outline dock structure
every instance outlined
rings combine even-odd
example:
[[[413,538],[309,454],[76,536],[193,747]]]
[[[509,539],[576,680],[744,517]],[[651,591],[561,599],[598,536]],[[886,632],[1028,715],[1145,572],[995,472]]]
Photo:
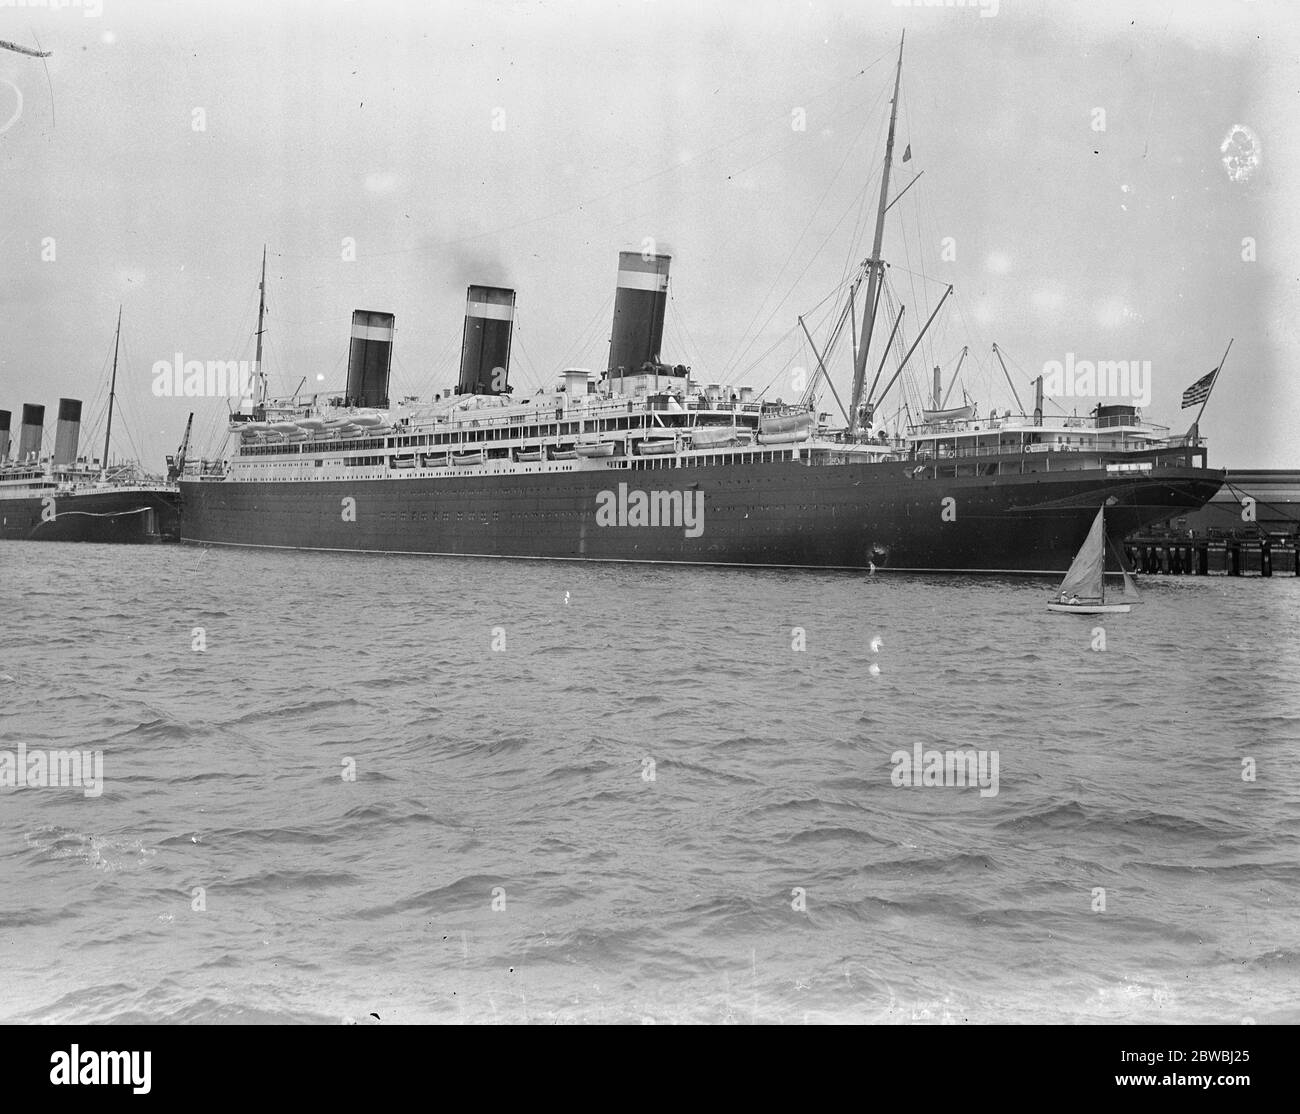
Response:
[[[1300,470],[1231,470],[1221,491],[1200,510],[1173,518],[1156,528],[1148,528],[1124,539],[1125,556],[1138,573],[1171,575],[1300,576]]]

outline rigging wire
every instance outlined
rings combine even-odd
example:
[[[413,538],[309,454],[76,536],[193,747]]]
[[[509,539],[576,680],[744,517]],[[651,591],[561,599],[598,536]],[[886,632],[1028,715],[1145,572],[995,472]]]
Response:
[[[601,304],[578,335],[579,339],[568,358],[563,362],[562,367],[566,368],[582,366],[582,358],[587,351],[599,341],[599,321],[611,311],[615,295],[611,293],[607,295]],[[595,367],[596,361],[588,361]]]
[[[525,331],[521,326],[520,320],[516,318],[512,332],[512,347],[517,346],[521,356],[527,365],[525,376],[528,381],[524,385],[524,389],[528,390],[534,385],[540,387],[545,385],[545,378],[525,348],[523,337]]]
[[[732,382],[749,374],[761,363],[783,342],[791,336],[797,336],[802,333],[797,324],[781,334],[765,351],[761,353],[738,375],[733,375],[732,379],[726,382]],[[826,295],[810,310],[809,314],[815,312],[826,303],[835,297],[837,293],[846,283],[840,283]],[[778,378],[785,369],[784,366],[777,374]],[[758,397],[762,397],[767,388],[759,393]],[[802,340],[799,347],[802,348]]]
[[[746,356],[768,325],[788,300],[801,280],[850,211],[845,210],[815,252],[810,256],[785,295],[775,305],[761,327],[755,333],[754,325],[766,304],[775,292],[798,249],[802,244],[868,125],[869,114],[850,143],[846,145],[845,154],[818,201],[813,207],[808,219],[786,258],[776,273],[768,292],[759,303],[752,319],[742,335],[747,335],[751,338],[745,348],[725,363],[722,372],[723,382],[733,382],[735,368]]]
[[[450,361],[457,339],[453,330],[448,329],[446,341],[431,365],[423,384],[423,389],[416,392],[421,397],[434,394],[441,394],[441,389],[438,385],[438,376],[446,378],[451,374],[452,368]]]
[[[690,331],[679,301],[675,297],[670,284],[668,292],[669,302],[673,311],[672,316],[674,326],[678,328],[686,342],[687,351],[696,353],[695,360],[703,359],[703,350],[695,341]],[[694,371],[694,362],[690,365]],[[701,363],[701,372],[705,370]]]

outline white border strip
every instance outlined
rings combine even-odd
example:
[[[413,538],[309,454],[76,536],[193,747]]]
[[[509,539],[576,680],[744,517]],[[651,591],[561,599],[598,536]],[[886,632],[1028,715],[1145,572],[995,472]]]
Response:
[[[668,278],[667,274],[635,271],[620,270],[618,274],[618,288],[656,292],[666,290]]]

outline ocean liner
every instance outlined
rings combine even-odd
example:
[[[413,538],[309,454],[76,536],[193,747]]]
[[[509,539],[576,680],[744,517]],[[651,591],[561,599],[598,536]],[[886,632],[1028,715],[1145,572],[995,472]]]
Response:
[[[468,287],[458,383],[426,402],[388,399],[395,320],[392,314],[359,309],[353,316],[345,389],[307,401],[269,399],[260,359],[266,284],[263,258],[255,393],[231,415],[227,437],[234,444],[212,461],[193,461],[180,481],[184,542],[296,549],[524,558],[922,571],[1065,572],[1102,506],[1115,537],[1204,505],[1220,488],[1224,473],[1210,469],[1196,427],[1185,437],[1145,421],[1133,405],[1098,405],[1087,417],[1044,415],[1043,380],[1038,378],[1033,412],[978,414],[972,405],[946,409],[937,367],[930,401],[900,435],[875,426],[883,404],[943,303],[903,353],[902,312],[878,314],[888,270],[881,253],[893,158],[902,52],[900,45],[872,250],[853,274],[833,336],[817,354],[817,369],[796,402],[769,401],[750,387],[700,383],[687,367],[660,359],[671,259],[653,252],[620,254],[608,364],[598,372],[566,368],[551,389],[516,399],[508,382],[516,292],[478,284]],[[831,349],[851,324],[863,285],[861,332],[854,334],[852,394],[844,407],[826,369]],[[869,389],[865,380],[878,316],[890,333]],[[817,408],[823,388],[831,389],[845,421],[836,426]],[[891,352],[897,366],[877,393]]]
[[[60,398],[53,454],[42,455],[45,406],[24,403],[17,445],[11,443],[11,411],[0,410],[0,539],[134,543],[177,541],[179,492],[175,480],[184,466],[184,445],[179,462],[171,461],[173,476],[167,481],[144,474],[137,463],[109,464],[121,321],[119,312],[102,461],[79,455],[82,403],[79,399]]]

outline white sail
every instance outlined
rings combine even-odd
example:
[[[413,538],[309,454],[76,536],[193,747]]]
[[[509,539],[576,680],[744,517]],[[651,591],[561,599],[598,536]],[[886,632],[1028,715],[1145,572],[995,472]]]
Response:
[[[1104,549],[1104,511],[1099,510],[1088,535],[1060,586],[1060,595],[1070,598],[1076,597],[1081,601],[1097,601],[1103,599]]]
[[[1140,603],[1142,600],[1125,558],[1122,548],[1111,541],[1113,551],[1122,573],[1123,586],[1118,598],[1123,602],[1128,603]]]

